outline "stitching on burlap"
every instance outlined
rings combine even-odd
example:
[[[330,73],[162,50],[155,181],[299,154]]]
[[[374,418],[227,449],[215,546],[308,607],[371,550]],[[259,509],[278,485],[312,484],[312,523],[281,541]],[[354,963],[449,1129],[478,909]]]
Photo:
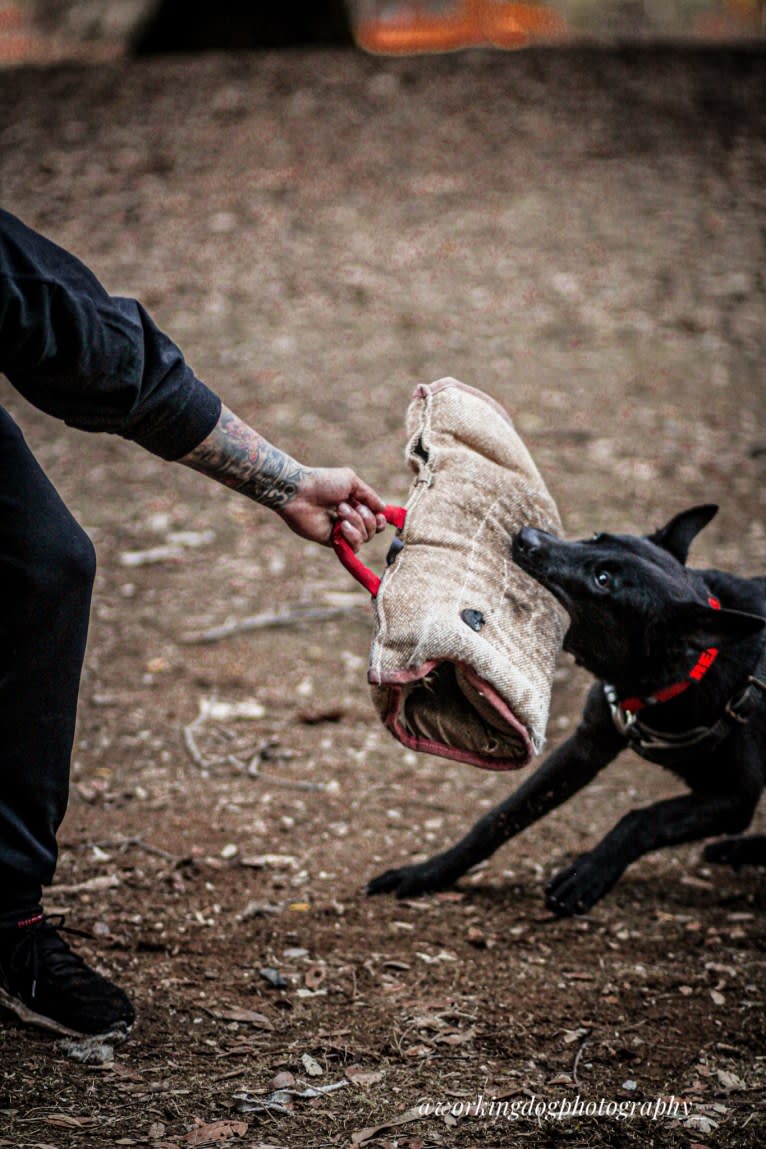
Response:
[[[425,397],[421,422],[419,429],[410,439],[410,443],[427,436],[429,437],[428,462],[424,461],[419,475],[426,471],[428,477],[426,482],[416,482],[407,506],[407,513],[410,514],[431,484],[433,467],[433,447],[430,442],[431,420],[431,413],[433,398],[429,390]],[[379,623],[377,641],[377,656],[375,660],[375,671],[379,681],[382,677],[382,665],[387,635],[387,622],[382,600],[386,592],[392,585],[398,572],[396,564],[385,573],[376,601],[375,607]]]
[[[510,578],[509,574],[510,570],[510,566],[506,558],[503,558],[503,566],[504,578],[500,593],[500,603],[504,601],[506,593],[508,589]]]
[[[471,540],[470,549],[464,568],[465,572],[463,581],[458,590],[457,597],[459,602],[465,591],[466,586],[473,571],[474,558],[478,545],[478,539],[488,521],[498,505],[503,502],[503,496],[499,496],[490,506],[478,526]]]

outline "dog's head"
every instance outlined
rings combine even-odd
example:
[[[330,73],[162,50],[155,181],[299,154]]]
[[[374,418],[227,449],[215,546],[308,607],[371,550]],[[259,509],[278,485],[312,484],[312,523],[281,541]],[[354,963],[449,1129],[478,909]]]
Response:
[[[610,682],[654,685],[686,674],[702,650],[721,647],[754,634],[764,624],[761,618],[735,611],[712,608],[702,576],[684,566],[692,540],[714,516],[718,507],[708,504],[684,511],[650,536],[598,534],[587,540],[566,541],[534,528],[524,527],[513,539],[512,554],[516,563],[555,596],[569,614],[570,624],[563,646],[596,677]]]

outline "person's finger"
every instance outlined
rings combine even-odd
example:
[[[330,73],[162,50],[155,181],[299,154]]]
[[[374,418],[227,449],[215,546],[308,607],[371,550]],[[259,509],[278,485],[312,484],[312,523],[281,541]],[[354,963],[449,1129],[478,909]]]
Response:
[[[351,524],[358,535],[360,543],[366,541],[369,537],[366,523],[364,518],[359,509],[344,501],[339,504],[337,509],[339,516],[343,522]]]
[[[377,524],[376,517],[366,504],[356,503],[355,508],[363,522],[365,532],[366,540],[371,539],[377,532]]]
[[[350,520],[346,519],[341,519],[341,530],[344,536],[356,553],[359,550],[366,538],[360,533],[359,529],[354,526]]]

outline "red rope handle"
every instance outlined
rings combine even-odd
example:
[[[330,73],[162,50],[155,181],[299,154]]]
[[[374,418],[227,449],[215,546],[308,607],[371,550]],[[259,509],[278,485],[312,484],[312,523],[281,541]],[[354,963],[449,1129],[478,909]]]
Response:
[[[339,520],[332,529],[332,543],[339,561],[364,588],[370,593],[372,597],[376,597],[380,586],[381,578],[365,565],[363,561],[359,558],[341,532],[341,523]],[[406,518],[406,508],[392,505],[385,505],[383,512],[387,522],[399,529],[403,528]]]

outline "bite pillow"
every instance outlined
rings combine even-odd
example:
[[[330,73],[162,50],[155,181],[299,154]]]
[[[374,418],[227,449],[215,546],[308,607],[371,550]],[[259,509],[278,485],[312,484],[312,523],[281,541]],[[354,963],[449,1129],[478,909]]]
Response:
[[[567,616],[549,593],[511,561],[511,537],[526,524],[559,534],[561,526],[556,506],[507,412],[489,395],[449,377],[416,388],[406,416],[408,439],[405,456],[414,476],[406,506],[406,515],[373,601],[374,627],[368,673],[373,701],[386,727],[406,747],[496,771],[523,767],[543,748],[555,662],[563,639]]]

